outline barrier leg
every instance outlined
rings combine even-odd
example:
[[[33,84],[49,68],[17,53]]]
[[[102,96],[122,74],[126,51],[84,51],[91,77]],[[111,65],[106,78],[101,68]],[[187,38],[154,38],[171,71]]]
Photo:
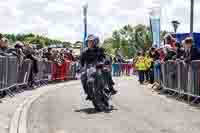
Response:
[[[57,75],[56,77],[57,71],[57,64],[54,63],[52,66],[52,77],[51,77],[53,81],[56,80]]]
[[[119,76],[123,75],[122,74],[122,66],[123,65],[119,64],[118,65]]]
[[[179,96],[176,97],[177,100],[183,99],[184,95],[183,93],[180,93]]]
[[[192,78],[191,80],[192,76],[191,66],[189,66],[188,76],[188,80],[187,93],[190,94],[191,92],[192,84],[192,80],[191,82]],[[190,103],[190,95],[187,96],[188,103]]]
[[[66,73],[65,74],[66,78],[64,79],[69,80],[71,78],[70,71],[70,64],[72,64],[68,61],[66,61]]]
[[[66,80],[66,75],[65,77],[66,73],[66,61],[64,64],[63,63],[61,67],[60,80]]]
[[[199,97],[196,97],[191,103],[191,104],[195,104],[196,101],[200,99]]]

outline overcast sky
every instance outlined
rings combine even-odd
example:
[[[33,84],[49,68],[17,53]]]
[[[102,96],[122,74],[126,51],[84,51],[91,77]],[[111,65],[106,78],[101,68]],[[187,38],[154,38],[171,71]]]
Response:
[[[111,35],[112,31],[126,24],[149,24],[149,8],[156,6],[160,6],[162,10],[161,15],[161,28],[172,32],[172,27],[170,21],[175,19],[181,22],[181,26],[179,27],[178,32],[189,32],[189,24],[190,4],[190,0],[0,0],[0,32],[8,33],[26,33],[31,32],[44,35],[55,38],[65,40],[73,41],[77,40],[81,40],[83,35],[83,28],[82,5],[87,2],[89,6],[88,13],[88,29],[89,33],[94,33],[98,35],[102,38],[104,38]],[[196,32],[200,31],[200,0],[195,0],[195,24],[194,29]]]

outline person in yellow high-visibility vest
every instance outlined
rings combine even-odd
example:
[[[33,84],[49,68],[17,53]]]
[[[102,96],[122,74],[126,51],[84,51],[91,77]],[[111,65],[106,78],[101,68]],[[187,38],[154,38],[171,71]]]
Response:
[[[137,59],[135,66],[138,72],[139,80],[140,84],[143,84],[144,80],[144,73],[146,69],[145,60],[144,55],[141,51],[140,53],[139,51]]]
[[[144,58],[145,62],[145,68],[146,66],[145,73],[145,78],[146,82],[149,82],[150,80],[150,73],[151,65],[153,61],[153,59],[149,56],[149,52],[147,51],[145,54]]]

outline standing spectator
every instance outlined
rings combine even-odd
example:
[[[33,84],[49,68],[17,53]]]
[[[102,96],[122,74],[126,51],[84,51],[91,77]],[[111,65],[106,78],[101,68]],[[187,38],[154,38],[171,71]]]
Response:
[[[151,59],[152,57],[152,61],[153,60],[151,65],[150,68],[150,83],[153,84],[155,79],[155,75],[156,77],[155,73],[158,73],[156,72],[158,69],[158,72],[160,67],[159,63],[160,65],[160,59],[163,57],[159,55],[161,54],[157,51],[160,51],[154,47],[153,46],[150,50],[150,54],[149,52]]]
[[[1,33],[0,32],[0,41],[3,37]]]
[[[67,59],[70,61],[74,61],[73,50],[68,50],[66,53]]]
[[[79,60],[80,62],[80,57],[78,56],[75,57],[76,69],[76,79],[80,79],[80,74],[81,66]]]
[[[150,56],[149,52],[148,50],[145,54],[145,58],[144,56],[146,69],[145,72],[145,78],[146,82],[149,82],[150,80],[150,73],[151,65],[153,60]]]
[[[167,52],[165,48],[166,44],[165,46],[163,46],[157,49],[156,52],[158,53],[159,57],[157,60],[154,61],[158,62],[164,62],[164,60],[166,56]],[[168,46],[170,46],[169,44]]]
[[[184,49],[183,45],[181,45],[178,41],[176,44],[176,53],[177,51],[176,58],[179,59],[183,59],[184,57],[185,52]]]
[[[133,65],[131,61],[127,61],[126,68],[126,75],[129,76],[130,76],[130,73]]]
[[[0,39],[0,55],[3,54],[3,46],[2,39]]]
[[[2,38],[0,44],[0,54],[3,55],[4,54],[5,56],[5,53],[8,53],[9,47],[8,48],[9,42],[7,38]]]
[[[157,49],[153,47],[154,48],[151,48],[150,52],[150,56],[153,60],[153,61],[150,67],[150,82],[152,85],[155,81],[157,77],[158,79],[160,76],[161,69],[160,64],[163,59],[164,61],[165,55],[165,51],[164,53],[163,48],[161,48]]]
[[[20,42],[16,42],[15,46],[16,52],[18,59],[19,68],[22,66],[25,56],[24,52],[23,54],[24,44]]]
[[[68,52],[70,52],[71,60],[72,61],[76,60],[74,59],[73,50],[72,49]]]
[[[2,42],[2,34],[0,34],[0,52],[1,52]],[[4,95],[0,93],[0,97]],[[1,103],[2,103],[1,99],[0,102]],[[1,53],[0,54],[1,56]]]
[[[164,47],[165,51],[165,54],[164,61],[173,60],[174,60],[176,56],[176,53],[175,49],[172,48],[171,45],[165,45],[165,49]]]
[[[189,37],[185,39],[185,44],[184,42],[185,50],[185,56],[184,54],[185,62],[188,63],[189,63],[193,60],[199,60],[200,58],[200,54],[199,49],[194,46],[193,45],[193,39],[190,37]]]
[[[155,47],[152,47],[150,50],[150,54],[149,52],[151,59],[152,57],[154,61],[159,60],[160,59],[160,55],[158,51],[158,49],[157,51]]]
[[[133,61],[133,66],[135,73],[134,71],[133,76],[137,71],[136,64],[138,60],[138,58],[140,55],[141,53],[139,52],[141,51],[137,52],[136,56],[134,57],[132,63]]]
[[[47,52],[44,53],[43,58],[45,58],[49,61],[53,61],[52,48],[48,48]]]
[[[33,55],[35,54],[34,49],[30,46],[27,45],[25,50],[25,54],[26,58],[31,60],[32,62],[32,64],[29,77],[28,82],[29,80],[29,85],[30,87],[34,87],[33,84],[34,86],[35,78],[36,74],[39,72],[37,63],[38,61],[37,57]]]
[[[141,51],[139,54],[138,52],[138,56],[136,64],[137,72],[138,70],[139,80],[140,84],[143,84],[144,82],[144,74],[146,67],[145,66],[145,62],[144,55]]]
[[[166,34],[164,38],[164,44],[166,45],[170,45],[173,49],[177,46],[174,45],[176,44],[176,40],[173,38],[171,34]]]
[[[118,66],[116,57],[114,57],[113,60],[112,69],[113,67],[113,76],[118,76]]]
[[[120,76],[121,74],[121,69],[120,71],[121,67],[120,64],[120,60],[118,56],[115,56],[113,60],[114,61],[113,68],[114,76]]]

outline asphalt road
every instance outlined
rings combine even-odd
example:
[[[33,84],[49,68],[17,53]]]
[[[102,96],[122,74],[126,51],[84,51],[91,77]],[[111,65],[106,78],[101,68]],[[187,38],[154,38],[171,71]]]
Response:
[[[35,101],[29,110],[29,114],[27,126],[28,128],[28,133],[200,133],[200,110],[190,106],[184,103],[155,94],[149,89],[145,86],[141,86],[137,83],[137,79],[133,78],[130,79],[126,78],[122,78],[120,79],[116,79],[117,86],[115,87],[119,90],[119,94],[112,99],[115,110],[112,111],[112,113],[96,113],[93,109],[93,107],[90,102],[83,101],[84,95],[81,89],[80,82],[77,82],[77,85],[71,86],[65,85],[67,86],[63,88],[59,88],[55,91],[47,93],[46,95]]]

